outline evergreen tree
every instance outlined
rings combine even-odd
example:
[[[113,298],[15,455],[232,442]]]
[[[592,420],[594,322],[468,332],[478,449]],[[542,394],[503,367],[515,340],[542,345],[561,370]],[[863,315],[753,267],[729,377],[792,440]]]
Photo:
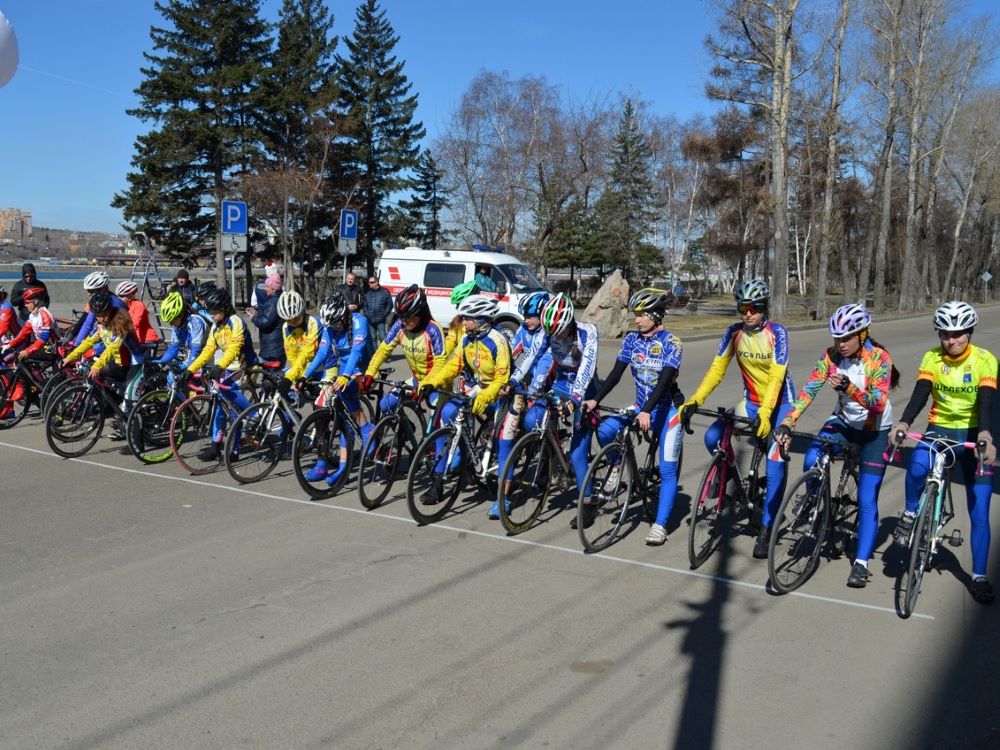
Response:
[[[376,0],[365,0],[356,12],[356,22],[353,36],[345,40],[349,54],[345,57],[338,55],[339,109],[344,119],[343,128],[342,155],[338,157],[341,174],[356,186],[360,212],[358,250],[365,258],[369,275],[374,271],[373,241],[379,237],[388,217],[387,199],[392,193],[409,188],[414,183],[406,172],[416,167],[419,154],[418,141],[426,134],[422,124],[413,120],[417,104],[417,94],[410,94],[411,86],[403,72],[403,65],[392,53],[398,39]]]
[[[450,238],[442,231],[441,212],[448,206],[447,195],[443,185],[444,173],[438,167],[430,151],[425,149],[415,169],[415,182],[412,200],[400,201],[400,208],[406,212],[412,225],[412,238],[422,247],[434,249],[448,242]]]
[[[604,248],[611,258],[618,259],[627,277],[641,278],[646,275],[646,269],[638,266],[649,266],[652,260],[650,246],[643,240],[651,233],[656,214],[653,198],[653,188],[650,172],[651,151],[640,128],[639,119],[631,100],[626,100],[618,125],[615,141],[612,147],[609,168],[609,182],[596,207],[602,234]],[[662,267],[662,253],[659,262]]]
[[[261,80],[270,50],[267,24],[259,18],[259,0],[165,0],[154,4],[167,23],[164,28],[152,26],[153,53],[143,53],[150,66],[142,68],[144,79],[136,90],[141,102],[127,114],[155,123],[155,128],[137,138],[127,190],[115,195],[112,205],[123,210],[127,222],[160,240],[160,244],[171,257],[199,257],[218,231],[221,204],[235,176],[247,170],[261,147],[257,115]],[[216,259],[220,277],[224,272],[221,246],[216,248]]]
[[[328,115],[337,98],[334,51],[338,40],[332,33],[334,21],[323,0],[283,0],[277,27],[277,44],[263,89],[262,130],[266,149],[257,174],[249,183],[257,212],[273,226],[281,242],[287,274],[293,275],[294,261],[305,263],[313,259],[319,243],[317,232],[335,221],[333,199],[321,176],[330,169],[330,144],[336,130]]]

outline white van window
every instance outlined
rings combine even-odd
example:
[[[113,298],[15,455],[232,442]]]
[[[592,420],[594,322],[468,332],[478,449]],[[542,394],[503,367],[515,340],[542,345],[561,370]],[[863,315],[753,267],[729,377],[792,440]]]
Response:
[[[534,275],[528,267],[522,264],[505,264],[498,267],[510,281],[513,286],[514,293],[522,294],[527,292],[544,288],[542,284]]]
[[[428,263],[426,267],[423,282],[424,287],[454,288],[464,282],[466,269],[464,264],[446,263]]]

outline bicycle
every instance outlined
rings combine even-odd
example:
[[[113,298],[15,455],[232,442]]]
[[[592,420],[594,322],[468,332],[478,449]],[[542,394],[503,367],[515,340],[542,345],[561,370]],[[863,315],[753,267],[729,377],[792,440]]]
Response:
[[[267,476],[285,454],[295,430],[302,424],[303,418],[297,409],[300,402],[276,389],[269,398],[253,404],[238,415],[227,433],[223,452],[226,468],[232,478],[242,484],[259,481]]]
[[[939,545],[946,540],[951,547],[959,547],[963,542],[961,532],[956,529],[946,536],[943,531],[955,516],[950,487],[950,471],[957,459],[955,452],[957,448],[974,449],[977,454],[977,476],[983,473],[985,441],[960,442],[929,434],[908,432],[904,435],[899,432],[887,453],[888,460],[893,460],[898,452],[904,437],[909,437],[930,450],[931,466],[918,502],[917,512],[908,540],[910,559],[905,575],[906,585],[902,587],[902,577],[897,589],[897,604],[902,618],[908,618],[914,611],[921,590],[924,571],[930,570]]]
[[[330,381],[323,381],[319,384],[323,389],[325,405],[317,408],[302,421],[294,435],[292,453],[293,466],[298,483],[310,497],[316,500],[325,500],[337,494],[347,482],[354,462],[354,445],[361,442],[361,427],[348,410],[339,391],[334,391]],[[328,471],[325,477],[311,481],[305,476],[320,461],[325,461]],[[327,480],[331,475],[337,478],[331,485]]]
[[[92,378],[87,378],[81,383],[72,385],[61,392],[50,406],[45,427],[46,441],[54,453],[64,458],[75,458],[86,454],[100,438],[107,415],[122,421],[125,417],[119,404],[123,395],[110,383],[99,376]]]
[[[224,419],[231,428],[240,412],[236,406],[223,396],[224,392],[233,390],[235,386],[218,380],[200,384],[187,383],[185,387],[194,394],[181,403],[171,418],[169,436],[171,452],[183,469],[193,476],[200,476],[216,470],[225,460],[221,451],[217,458],[207,460],[199,456],[214,443],[213,425],[220,409],[224,414]]]
[[[731,410],[721,407],[715,411],[698,408],[694,413],[726,421],[723,435],[713,454],[702,480],[689,520],[688,553],[690,569],[697,569],[713,554],[721,537],[725,511],[730,507],[730,520],[734,521],[745,516],[750,530],[755,531],[760,527],[760,516],[766,496],[766,472],[760,473],[760,464],[766,453],[766,446],[756,435],[757,421],[735,415]],[[754,446],[746,476],[741,475],[732,444],[734,436],[738,439],[742,436],[749,437]],[[727,487],[733,478],[734,496],[728,503]],[[694,433],[685,422],[684,427],[688,434]],[[743,425],[748,429],[740,429],[735,425]]]
[[[577,504],[577,529],[580,540],[585,550],[592,553],[602,551],[617,540],[633,506],[633,499],[639,500],[641,515],[633,520],[633,527],[642,519],[651,519],[652,505],[658,495],[659,474],[658,467],[658,435],[645,434],[634,420],[638,413],[631,407],[619,409],[597,406],[598,410],[626,418],[626,423],[613,440],[599,450],[589,463]],[[640,468],[636,458],[636,450],[640,442],[647,442],[648,446],[646,456]],[[588,527],[585,523],[588,504],[591,508],[592,522]]]
[[[399,395],[395,407],[384,413],[362,446],[358,487],[359,499],[363,507],[370,510],[378,507],[388,495],[398,475],[404,450],[413,455],[427,431],[427,420],[422,410],[410,397],[416,388],[408,381],[394,381],[385,379],[392,371],[384,370],[373,382],[382,388],[398,389]],[[374,397],[377,402],[381,401],[381,392],[377,392]]]
[[[10,354],[11,363],[0,366],[0,413],[9,413],[9,418],[0,420],[0,430],[12,428],[21,422],[26,416],[32,405],[38,403],[42,391],[46,383],[52,377],[52,363],[27,358],[23,360],[16,359],[16,355]]]
[[[531,528],[546,505],[552,490],[561,493],[577,485],[568,453],[573,428],[566,429],[563,408],[568,399],[555,393],[549,392],[528,395],[529,409],[531,400],[545,407],[539,423],[515,442],[500,474],[497,495],[500,520],[508,534],[517,534]]]
[[[506,411],[499,402],[493,416],[478,420],[472,413],[473,397],[437,388],[442,408],[448,400],[458,403],[459,409],[452,423],[430,431],[421,442],[413,456],[407,478],[406,499],[411,516],[421,525],[438,521],[450,511],[462,490],[470,481],[495,496],[498,470],[495,448],[495,436],[500,417]],[[440,489],[438,501],[425,504],[422,495],[435,485]],[[440,453],[437,442],[443,441]]]
[[[148,391],[135,403],[126,420],[124,430],[128,447],[134,456],[145,464],[154,464],[166,461],[174,454],[170,443],[171,423],[176,412],[188,397],[188,387],[178,377],[184,368],[170,364],[160,366],[173,373],[174,377],[167,387]]]
[[[859,516],[858,492],[859,480],[858,476],[859,446],[808,433],[790,431],[791,436],[819,442],[819,454],[816,464],[797,479],[787,491],[772,525],[768,551],[768,574],[773,588],[779,593],[789,593],[804,584],[818,568],[819,557],[828,538],[830,558],[839,558],[856,542]],[[833,463],[839,460],[842,464],[835,491],[831,492]],[[789,457],[782,451],[782,458],[787,461]]]

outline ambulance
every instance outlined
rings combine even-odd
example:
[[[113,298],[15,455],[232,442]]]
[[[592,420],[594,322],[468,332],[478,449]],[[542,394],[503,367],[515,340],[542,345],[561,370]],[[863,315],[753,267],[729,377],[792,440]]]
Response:
[[[415,247],[408,247],[403,249],[388,249],[381,255],[378,271],[379,284],[392,295],[413,284],[421,286],[427,295],[432,316],[443,326],[449,326],[456,313],[456,307],[450,303],[450,295],[453,288],[480,275],[481,293],[498,300],[500,310],[495,324],[511,339],[522,322],[517,305],[524,295],[544,287],[527,266],[513,256],[498,252],[471,250],[427,250]],[[493,289],[481,289],[492,284]]]

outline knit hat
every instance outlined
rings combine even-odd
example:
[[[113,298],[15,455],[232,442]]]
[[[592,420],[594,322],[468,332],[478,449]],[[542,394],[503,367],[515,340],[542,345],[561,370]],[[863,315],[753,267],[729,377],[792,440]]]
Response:
[[[263,285],[267,289],[276,291],[282,289],[282,281],[280,275],[276,273],[267,275]]]

